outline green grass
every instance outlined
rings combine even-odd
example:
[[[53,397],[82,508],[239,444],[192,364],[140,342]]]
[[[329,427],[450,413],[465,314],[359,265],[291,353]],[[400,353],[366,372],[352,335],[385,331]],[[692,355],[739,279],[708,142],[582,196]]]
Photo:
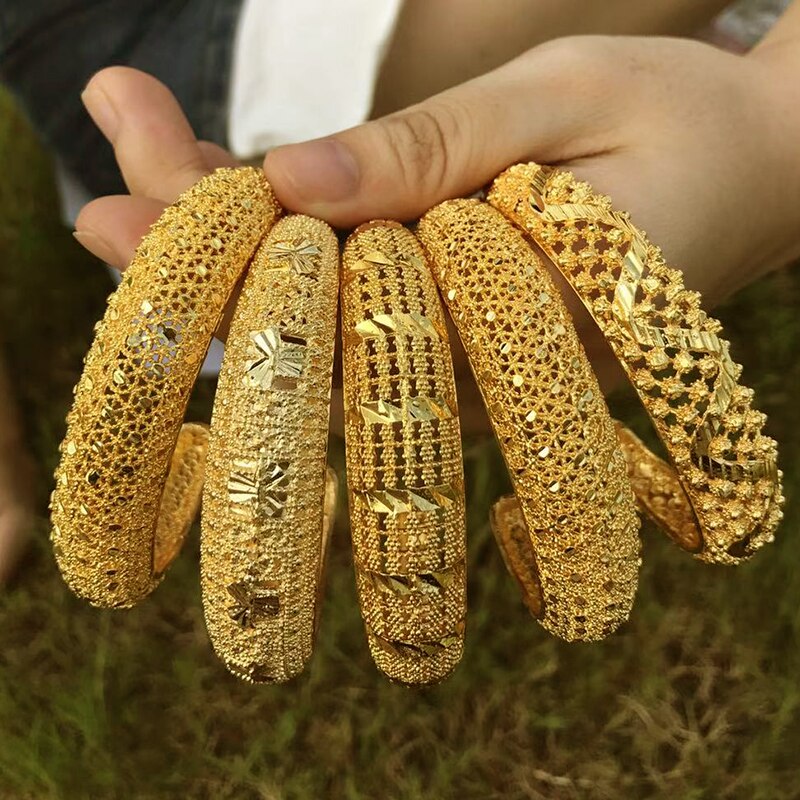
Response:
[[[60,225],[49,163],[5,98],[0,98],[0,328],[39,472],[40,525],[34,550],[16,584],[0,597],[0,799],[61,798],[281,798],[461,798],[669,798],[673,800],[780,800],[800,797],[800,570],[796,491],[800,442],[793,404],[800,388],[800,282],[796,268],[775,275],[736,297],[720,313],[782,449],[788,496],[788,514],[777,542],[740,569],[712,568],[693,561],[648,528],[639,597],[631,619],[621,632],[599,645],[570,645],[550,638],[525,612],[492,541],[486,522],[489,502],[505,488],[497,449],[481,442],[467,447],[470,538],[470,612],[466,653],[456,675],[439,687],[417,692],[392,685],[379,676],[369,658],[356,603],[345,519],[337,524],[318,651],[307,675],[288,686],[252,688],[229,676],[210,651],[200,611],[196,534],[160,589],[140,607],[126,612],[98,612],[71,595],[60,579],[47,542],[46,497],[74,381],[111,281]],[[206,384],[194,399],[193,417],[208,417],[212,390]],[[617,412],[642,425],[635,401],[627,396],[615,399]],[[341,445],[332,454],[341,468]]]

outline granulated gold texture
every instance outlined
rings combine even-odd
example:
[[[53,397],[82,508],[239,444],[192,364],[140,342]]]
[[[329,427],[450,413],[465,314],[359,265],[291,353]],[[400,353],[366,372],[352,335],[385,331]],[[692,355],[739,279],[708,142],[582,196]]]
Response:
[[[653,453],[630,429],[618,422],[617,429],[621,447],[625,454],[629,477],[640,509],[659,526],[684,550],[695,552],[703,546],[693,509],[673,467]]]
[[[161,576],[178,554],[200,507],[205,474],[205,467],[208,444],[208,426],[198,423],[184,423],[180,430],[163,491],[155,535],[153,563],[154,575]]]
[[[733,565],[749,557],[766,542],[772,541],[782,515],[781,473],[777,469],[777,443],[762,433],[766,417],[752,408],[753,391],[737,383],[742,369],[730,359],[728,342],[720,337],[721,325],[700,309],[700,295],[684,288],[682,273],[667,266],[661,253],[631,221],[627,214],[613,210],[609,199],[567,173],[529,164],[512,167],[495,180],[488,200],[522,228],[540,245],[567,279],[594,318],[631,379],[667,449],[696,518],[694,537],[673,530],[673,539],[694,549],[700,539],[697,555],[702,560]]]
[[[547,630],[567,640],[596,640],[607,636],[627,618],[634,599],[640,562],[639,523],[623,457],[609,412],[568,313],[546,269],[518,231],[499,212],[478,201],[462,200],[443,203],[427,213],[419,223],[418,234],[466,351],[506,461],[527,531],[512,500],[500,501],[491,518],[508,566],[519,582],[529,608]]]
[[[338,306],[339,256],[337,237],[327,224],[303,215],[280,219],[259,247],[246,278],[229,332],[213,410],[202,523],[201,573],[205,616],[213,647],[233,673],[255,682],[282,682],[302,671],[313,649],[325,544],[332,511],[324,515],[326,461],[332,372]]]
[[[398,223],[376,222],[361,227],[347,240],[342,267],[342,320],[346,442],[351,524],[358,589],[371,652],[379,668],[392,679],[411,685],[440,681],[455,667],[462,654],[466,604],[466,564],[463,469],[453,370],[443,314],[436,287],[416,238]]]
[[[122,607],[134,604],[154,589],[176,550],[185,521],[185,510],[173,517],[177,503],[163,492],[189,395],[229,295],[263,235],[279,213],[279,207],[260,170],[248,169],[220,169],[194,185],[163,213],[142,242],[118,289],[109,298],[106,314],[96,327],[96,338],[86,358],[84,372],[76,388],[52,500],[52,538],[59,567],[71,589],[97,606]],[[187,482],[198,488],[194,477]]]
[[[535,553],[530,535],[519,503],[515,495],[508,495],[495,502],[490,511],[490,523],[506,567],[519,586],[525,604],[536,619],[540,619],[543,615],[545,601]]]

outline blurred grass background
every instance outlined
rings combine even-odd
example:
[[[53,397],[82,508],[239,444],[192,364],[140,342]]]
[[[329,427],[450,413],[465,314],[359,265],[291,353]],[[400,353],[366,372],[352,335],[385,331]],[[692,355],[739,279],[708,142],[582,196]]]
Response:
[[[51,164],[7,98],[0,96],[0,338],[24,415],[27,438],[39,466],[39,523],[35,545],[16,583],[0,595],[0,798],[200,798],[282,800],[317,798],[505,798],[638,798],[780,800],[800,797],[800,545],[796,496],[800,439],[795,417],[800,385],[800,275],[797,268],[782,271],[748,289],[718,311],[781,448],[789,508],[778,541],[739,569],[710,568],[679,552],[653,529],[645,529],[645,560],[636,607],[624,630],[599,645],[570,645],[550,638],[527,615],[490,537],[487,506],[506,486],[498,453],[491,443],[468,444],[466,451],[470,524],[470,613],[465,658],[454,676],[441,686],[419,692],[392,685],[379,676],[369,658],[356,603],[345,518],[340,517],[335,536],[318,651],[307,674],[289,686],[251,688],[226,673],[208,645],[200,606],[196,534],[157,594],[128,612],[99,612],[72,596],[58,575],[47,541],[46,501],[73,384],[111,282],[104,270],[76,244],[60,223]],[[648,431],[633,397],[614,397],[616,412]],[[205,383],[196,394],[190,416],[208,419],[213,387]],[[341,446],[331,456],[341,470]]]

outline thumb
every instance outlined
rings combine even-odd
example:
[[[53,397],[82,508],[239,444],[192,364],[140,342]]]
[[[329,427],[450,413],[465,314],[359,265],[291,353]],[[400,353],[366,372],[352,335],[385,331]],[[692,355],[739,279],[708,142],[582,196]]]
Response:
[[[562,162],[602,151],[615,113],[618,86],[600,65],[612,66],[611,40],[600,37],[575,37],[542,45],[494,71],[431,98],[405,110],[322,139],[279,147],[267,154],[263,168],[281,203],[291,210],[321,217],[336,226],[349,227],[372,218],[413,219],[443,199],[471,194],[512,163],[533,159],[546,163]]]

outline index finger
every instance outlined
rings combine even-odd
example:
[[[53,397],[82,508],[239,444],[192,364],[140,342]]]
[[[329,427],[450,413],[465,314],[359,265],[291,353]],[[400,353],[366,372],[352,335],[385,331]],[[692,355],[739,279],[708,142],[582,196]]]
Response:
[[[90,115],[114,148],[116,158],[126,184],[131,194],[171,203],[185,190],[214,168],[208,164],[205,154],[180,106],[171,91],[153,76],[128,67],[111,67],[94,74],[83,93],[82,99]]]

